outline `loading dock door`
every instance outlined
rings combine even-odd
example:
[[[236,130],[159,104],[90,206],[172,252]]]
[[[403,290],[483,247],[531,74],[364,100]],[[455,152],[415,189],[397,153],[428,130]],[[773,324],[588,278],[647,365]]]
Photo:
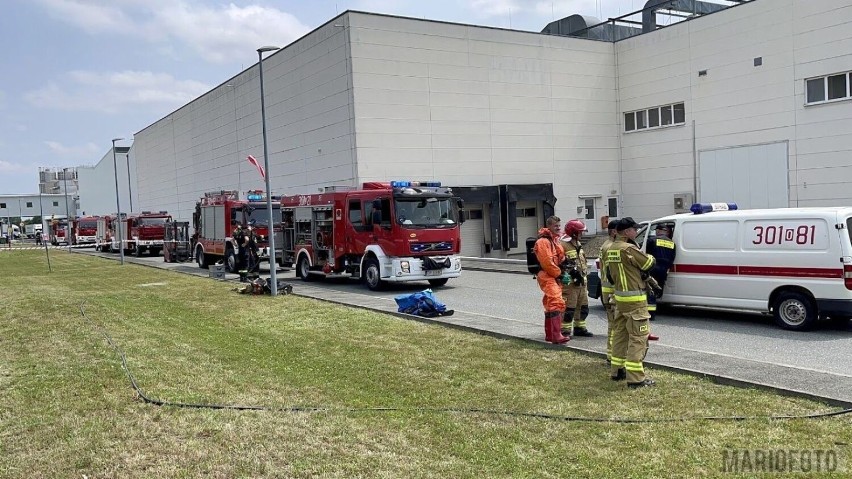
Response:
[[[485,225],[483,211],[484,213],[483,205],[465,205],[465,210],[466,220],[461,226],[461,256],[480,257],[484,254],[485,234]]]
[[[703,151],[699,152],[699,194],[700,202],[735,202],[740,209],[771,208],[789,207],[788,166],[788,146],[786,142],[756,145]]]
[[[518,247],[510,249],[508,254],[511,255],[526,253],[525,248],[526,248],[525,241],[527,237],[535,237],[543,221],[539,219],[541,209],[540,202],[528,201],[518,201],[516,207],[517,229]]]

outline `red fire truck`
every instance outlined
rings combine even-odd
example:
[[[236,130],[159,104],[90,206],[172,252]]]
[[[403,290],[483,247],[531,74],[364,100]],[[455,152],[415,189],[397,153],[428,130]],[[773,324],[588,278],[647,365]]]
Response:
[[[72,232],[67,218],[59,218],[53,217],[48,223],[48,231],[50,243],[55,246],[61,244],[68,244],[69,236],[72,236]]]
[[[78,219],[73,222],[74,237],[74,244],[78,245],[91,244],[96,244],[97,238],[97,228],[98,216],[85,216]]]
[[[440,182],[395,181],[388,183],[364,183],[362,190],[332,187],[319,194],[287,196],[281,198],[284,238],[283,255],[285,264],[296,264],[296,274],[305,281],[324,276],[345,276],[362,279],[368,288],[375,290],[382,288],[385,282],[400,282],[426,280],[433,286],[440,286],[461,274],[460,247],[460,218],[461,200],[453,196],[450,188],[442,187]]]
[[[206,269],[212,264],[224,259],[227,270],[233,273],[239,272],[236,256],[237,248],[232,236],[234,229],[238,224],[245,228],[251,225],[257,238],[258,260],[269,261],[268,235],[270,234],[269,221],[269,212],[267,208],[266,199],[262,191],[249,191],[244,199],[240,199],[238,191],[224,191],[208,192],[197,204],[193,216],[193,243],[194,253],[198,266]],[[279,201],[273,201],[273,230],[276,235],[276,244],[280,245],[281,226],[280,221],[281,216]]]
[[[117,252],[119,246],[116,228],[119,224],[116,214],[100,216],[97,221],[96,241],[95,244],[96,251],[109,252]],[[126,221],[120,223],[125,229],[122,233],[126,238]]]
[[[127,224],[122,232],[129,231],[128,236],[122,236],[126,250],[131,252],[138,257],[146,250],[150,256],[157,256],[163,248],[165,231],[165,222],[171,220],[171,217],[167,211],[152,212],[148,211],[144,211],[138,214],[130,214],[123,218],[122,222]]]

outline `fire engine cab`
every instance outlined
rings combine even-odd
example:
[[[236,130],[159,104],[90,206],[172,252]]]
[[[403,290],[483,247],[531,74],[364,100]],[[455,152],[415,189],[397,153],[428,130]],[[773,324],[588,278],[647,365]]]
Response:
[[[346,276],[362,279],[370,290],[378,290],[387,282],[427,281],[433,286],[440,286],[461,274],[459,214],[461,200],[453,196],[451,189],[436,182],[393,181],[389,183],[364,183],[361,190],[344,187],[327,187],[323,193],[281,197],[282,219],[284,227],[284,264],[296,264],[296,274],[305,281],[328,276]]]
[[[238,224],[245,229],[251,226],[254,232],[258,249],[258,261],[269,261],[269,251],[268,240],[270,232],[269,215],[265,196],[262,191],[254,190],[247,193],[245,200],[240,199],[238,191],[224,191],[208,192],[197,202],[193,218],[193,228],[194,255],[200,268],[209,268],[210,264],[223,260],[229,272],[234,273],[238,272],[237,254],[238,248],[233,238],[233,231]],[[280,236],[281,227],[280,223],[281,213],[278,201],[272,201],[273,231]]]
[[[97,228],[98,216],[85,216],[74,221],[74,230],[75,234],[74,236],[75,244],[80,245],[88,244],[93,245],[97,243]]]
[[[67,218],[59,218],[53,217],[49,223],[49,235],[50,243],[55,246],[61,244],[69,244],[69,236],[71,236],[69,232],[71,228]]]
[[[165,222],[171,220],[171,217],[167,211],[152,212],[150,211],[144,211],[138,214],[130,214],[121,221],[127,223],[124,230],[128,232],[127,237],[122,237],[125,244],[125,249],[132,252],[135,256],[139,257],[146,249],[150,256],[157,256],[163,248],[165,231]]]

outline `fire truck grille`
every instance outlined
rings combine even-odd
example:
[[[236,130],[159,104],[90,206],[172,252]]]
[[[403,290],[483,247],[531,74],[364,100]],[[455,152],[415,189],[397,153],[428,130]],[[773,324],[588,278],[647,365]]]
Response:
[[[437,242],[433,243],[410,243],[410,251],[413,253],[448,251],[452,250],[453,246],[452,242]]]

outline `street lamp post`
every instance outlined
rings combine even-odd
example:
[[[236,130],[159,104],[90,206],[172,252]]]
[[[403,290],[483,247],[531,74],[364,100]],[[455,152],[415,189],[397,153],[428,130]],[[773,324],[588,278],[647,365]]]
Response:
[[[72,223],[69,212],[68,202],[67,179],[67,172],[68,168],[66,166],[63,170],[64,196],[66,213],[66,242],[68,247],[68,251],[71,252],[71,237]],[[76,214],[76,207],[75,209],[75,216]]]
[[[112,149],[114,164],[114,172],[116,196],[117,218],[117,227],[120,258],[120,264],[124,265],[124,252],[122,234],[120,199],[117,174],[117,166],[116,155],[115,142],[123,140],[123,138],[115,138],[111,140],[112,142]]]
[[[263,57],[263,53],[279,50],[279,47],[271,46],[267,46],[257,49],[259,60],[259,70],[260,92],[261,106],[262,132],[264,155],[266,197],[268,213],[269,243],[270,252],[269,256],[271,289],[271,296],[277,296],[277,286],[275,248],[275,237],[274,230],[273,211],[271,202],[270,179],[270,173],[268,157],[267,134],[265,115],[265,111],[263,75],[263,68],[262,63]]]
[[[133,213],[132,200],[131,175],[129,159],[129,150],[126,154],[127,169],[128,177],[128,183],[129,205],[129,212]]]

